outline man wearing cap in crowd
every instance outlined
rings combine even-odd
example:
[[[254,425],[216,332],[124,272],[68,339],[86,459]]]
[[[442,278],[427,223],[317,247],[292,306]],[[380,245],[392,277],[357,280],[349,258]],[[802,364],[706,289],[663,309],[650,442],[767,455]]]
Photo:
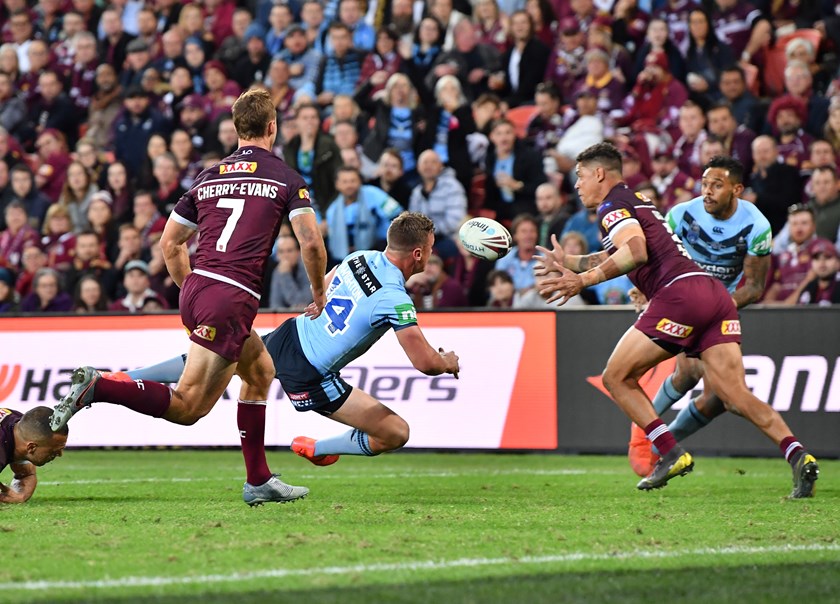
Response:
[[[211,124],[208,118],[209,112],[206,101],[201,95],[193,93],[185,97],[178,106],[180,122],[181,127],[190,135],[193,145],[198,152],[205,152],[211,139]]]
[[[125,88],[140,85],[142,76],[144,71],[151,66],[151,57],[150,48],[147,42],[139,38],[135,38],[128,43],[126,47],[127,58],[126,59],[126,66],[120,75],[120,84]]]
[[[256,82],[264,82],[271,62],[271,57],[267,51],[264,40],[265,32],[262,26],[255,21],[249,25],[245,32],[243,39],[245,46],[245,50],[235,62],[233,69],[234,79],[242,89],[246,89]]]
[[[651,177],[651,182],[658,194],[661,201],[660,212],[665,213],[677,204],[692,199],[695,182],[693,178],[679,169],[673,147],[668,145],[662,145],[653,153],[653,173]]]
[[[135,86],[126,90],[123,102],[124,111],[114,122],[114,138],[112,142],[116,158],[124,163],[129,174],[139,174],[146,156],[146,149],[149,138],[154,134],[166,135],[169,129],[167,120],[157,109],[150,107],[150,100],[147,92],[139,87]]]
[[[123,275],[123,286],[127,295],[110,304],[109,310],[135,313],[141,310],[145,301],[149,298],[158,298],[164,308],[168,308],[166,304],[150,286],[150,271],[149,266],[144,260],[133,260],[125,264]]]
[[[605,118],[611,115],[615,118],[623,115],[622,104],[626,95],[626,88],[624,83],[616,78],[610,68],[610,59],[608,53],[603,48],[591,48],[585,54],[586,74],[578,87],[578,91],[586,88],[590,90],[597,99],[597,109]]]
[[[222,114],[230,112],[233,105],[241,92],[240,86],[234,81],[228,79],[228,72],[222,61],[212,60],[204,64],[203,75],[207,90],[204,96],[205,105],[210,111],[209,119],[212,121]]]
[[[801,128],[807,119],[807,109],[805,103],[789,94],[776,99],[772,102],[768,111],[768,122],[777,140],[779,154],[784,162],[799,169],[802,167],[802,163],[809,158],[809,148],[814,139]]]
[[[822,306],[840,303],[840,261],[836,247],[830,240],[819,238],[810,243],[809,250],[811,257],[811,274],[815,277],[802,285],[797,303],[802,305],[813,304]]]
[[[553,82],[560,91],[562,99],[565,101],[572,98],[576,84],[585,71],[584,56],[586,52],[585,43],[585,38],[576,19],[572,17],[567,17],[560,20],[559,30],[560,34],[558,42],[552,50],[548,60],[544,80]]]

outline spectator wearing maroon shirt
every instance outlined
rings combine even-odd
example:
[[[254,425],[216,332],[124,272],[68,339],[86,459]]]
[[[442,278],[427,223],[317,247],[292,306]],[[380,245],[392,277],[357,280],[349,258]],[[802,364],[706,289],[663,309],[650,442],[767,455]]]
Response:
[[[798,99],[788,95],[773,100],[768,112],[768,123],[772,129],[777,139],[779,154],[784,162],[799,170],[807,159],[809,155],[809,148],[814,139],[801,128],[806,120],[806,108],[804,103]]]
[[[201,4],[205,27],[209,40],[213,42],[214,46],[218,48],[224,40],[233,34],[233,16],[236,9],[236,4],[230,0],[204,0]]]
[[[103,9],[98,6],[94,0],[72,0],[74,10],[80,14],[85,21],[84,29],[88,31],[95,32],[103,15]]]
[[[800,286],[805,282],[810,281],[812,277],[809,273],[811,268],[809,247],[816,238],[816,228],[813,210],[805,204],[794,204],[789,210],[787,226],[789,233],[789,243],[782,251],[773,254],[773,266],[763,301],[769,304],[795,304],[801,291]]]
[[[672,147],[662,146],[653,154],[653,167],[654,171],[651,177],[651,183],[656,190],[661,201],[660,212],[665,213],[671,209],[676,204],[693,199],[695,182],[691,176],[680,170]]]
[[[585,54],[586,74],[576,88],[576,92],[586,89],[592,93],[597,99],[597,110],[605,119],[623,116],[622,103],[626,96],[626,87],[624,81],[616,77],[616,73],[610,69],[610,59],[606,51],[600,48],[592,48]]]
[[[429,258],[423,272],[413,275],[406,283],[406,290],[412,298],[416,309],[457,308],[468,306],[468,301],[464,291],[460,284],[445,272],[443,260],[439,257],[433,254]]]
[[[66,180],[67,170],[72,161],[68,149],[66,139],[60,131],[52,128],[47,128],[40,133],[36,141],[37,156],[40,164],[35,174],[35,183],[39,190],[53,203],[59,200]]]
[[[705,129],[706,117],[702,108],[694,102],[689,100],[680,108],[678,124],[679,130],[679,137],[674,146],[674,156],[677,160],[679,169],[696,180],[700,179],[703,165],[700,161],[700,150],[703,142],[707,139],[708,135]]]
[[[814,92],[813,85],[813,77],[806,63],[793,60],[788,63],[784,72],[785,89],[789,95],[798,99],[806,105],[806,119],[801,126],[812,136],[821,136],[828,118],[828,112],[830,103],[828,98]]]
[[[208,114],[208,119],[213,120],[223,114],[231,112],[231,107],[241,91],[239,85],[233,80],[228,79],[227,70],[222,62],[213,60],[206,63],[203,68],[203,75],[206,86],[206,92],[203,97]]]
[[[140,190],[135,193],[134,197],[133,208],[134,216],[133,223],[140,233],[142,241],[142,248],[146,253],[152,246],[158,242],[166,224],[166,218],[162,216],[154,202],[154,196],[150,191]]]
[[[85,25],[85,20],[79,12],[74,10],[70,10],[63,15],[61,20],[62,30],[60,36],[60,40],[56,43],[52,44],[52,51],[56,59],[57,65],[64,69],[72,65],[74,56],[73,39],[76,34],[86,30]]]
[[[737,160],[744,166],[744,174],[752,173],[753,161],[751,145],[757,134],[743,125],[739,125],[734,116],[731,106],[724,102],[719,102],[707,110],[708,129],[709,133],[715,136],[723,142],[725,153]]]
[[[584,57],[586,52],[585,37],[577,21],[573,18],[566,18],[560,21],[560,34],[557,44],[549,55],[543,80],[553,82],[560,90],[562,99],[566,102],[572,99],[578,80],[585,74],[585,66]]]
[[[78,111],[78,115],[83,118],[87,117],[89,108],[96,89],[97,69],[99,62],[97,55],[96,40],[95,36],[89,32],[81,32],[73,38],[74,55],[72,64],[65,76],[68,84],[70,98],[73,102]]]
[[[75,245],[74,224],[70,213],[66,207],[60,204],[53,204],[47,212],[42,230],[41,247],[47,254],[47,265],[59,271],[64,271],[70,268],[72,262]]]
[[[535,104],[537,112],[527,125],[527,132],[526,141],[532,146],[541,152],[554,147],[558,143],[563,132],[563,117],[560,112],[562,100],[558,89],[552,82],[542,82],[537,87],[535,97]]]
[[[0,126],[9,132],[15,131],[21,124],[24,120],[28,110],[24,101],[19,95],[15,94],[14,84],[9,74],[0,71]]]
[[[14,288],[20,298],[27,296],[32,292],[32,285],[35,274],[42,268],[48,266],[48,256],[40,246],[33,242],[26,244],[22,254],[22,267],[14,284]]]
[[[735,57],[739,57],[743,61],[749,62],[760,49],[768,44],[771,38],[771,24],[763,14],[752,3],[741,0],[714,0],[714,9],[711,16],[715,31],[723,43],[730,48]]]
[[[20,308],[21,312],[66,312],[71,310],[73,305],[72,298],[62,288],[60,274],[54,269],[46,267],[37,271],[33,279],[32,288],[32,293],[22,299]]]
[[[26,51],[29,64],[29,70],[21,76],[17,83],[17,87],[22,97],[27,104],[32,103],[38,99],[40,95],[39,82],[40,75],[49,67],[50,59],[50,52],[47,43],[42,40],[32,40],[28,46]]]
[[[81,278],[76,286],[74,296],[74,311],[79,314],[102,313],[108,310],[108,300],[102,286],[94,275],[88,275]]]
[[[621,125],[629,125],[634,133],[644,132],[659,133],[667,132],[675,134],[680,108],[689,97],[685,86],[673,77],[671,71],[667,56],[664,51],[653,51],[645,58],[645,67],[639,75],[632,91],[623,104],[624,116],[617,122]]]
[[[156,204],[162,214],[168,216],[172,209],[180,198],[186,191],[181,185],[179,179],[179,173],[177,161],[171,153],[167,152],[154,158],[153,163],[153,174],[158,186],[156,194]]]
[[[363,61],[358,84],[359,87],[366,86],[366,94],[371,98],[380,91],[385,89],[385,85],[389,78],[400,70],[402,63],[402,58],[397,49],[398,33],[393,27],[389,26],[379,30],[376,35],[376,43],[373,51]]]
[[[811,304],[823,306],[835,304],[840,304],[840,261],[837,249],[831,241],[824,239],[817,239],[810,245],[811,263],[811,272],[813,279],[805,283],[799,296],[797,303],[802,305]]]

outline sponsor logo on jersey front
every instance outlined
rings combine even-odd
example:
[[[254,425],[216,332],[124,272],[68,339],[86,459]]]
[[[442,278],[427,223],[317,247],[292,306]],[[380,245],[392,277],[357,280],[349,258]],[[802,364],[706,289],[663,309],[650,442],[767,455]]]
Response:
[[[694,327],[681,324],[666,318],[662,318],[658,323],[656,327],[657,330],[676,338],[687,338],[693,331]]]
[[[214,327],[204,325],[200,325],[192,331],[195,336],[210,342],[214,341],[216,334],[216,328]]]
[[[623,208],[614,210],[606,214],[602,220],[602,225],[604,229],[608,231],[614,224],[626,218],[630,218],[631,216],[629,210]]]
[[[374,276],[364,256],[359,255],[349,260],[348,264],[354,278],[365,295],[369,297],[383,287],[378,279]]]
[[[257,162],[238,161],[231,164],[221,164],[219,167],[219,174],[242,173],[254,173],[257,168]]]
[[[721,333],[724,335],[740,335],[741,331],[740,320],[728,320],[722,322],[721,327]]]

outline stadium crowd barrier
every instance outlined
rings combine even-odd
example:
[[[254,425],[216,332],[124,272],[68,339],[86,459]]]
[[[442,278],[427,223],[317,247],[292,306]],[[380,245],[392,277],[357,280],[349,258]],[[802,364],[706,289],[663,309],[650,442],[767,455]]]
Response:
[[[559,312],[421,312],[419,321],[431,345],[457,351],[463,368],[458,380],[451,376],[427,377],[413,369],[392,332],[341,372],[347,381],[368,391],[403,416],[412,427],[408,447],[432,449],[535,450],[574,453],[625,453],[630,423],[611,401],[601,383],[601,372],[618,338],[634,320],[635,314],[629,309],[565,309]],[[0,318],[0,406],[25,410],[37,405],[52,405],[68,391],[70,374],[77,365],[88,364],[107,370],[122,370],[153,364],[185,352],[189,344],[177,314],[135,316],[33,317]],[[744,355],[748,386],[777,409],[814,454],[825,457],[840,456],[840,308],[757,309],[743,312]],[[81,412],[71,422],[70,446],[240,446],[236,420],[237,378],[220,401],[196,426],[184,427],[139,415],[118,406],[103,404]],[[778,451],[745,420],[727,414],[688,441],[691,450],[702,454],[775,456]],[[297,434],[327,437],[342,431],[343,427],[314,413],[296,413],[275,380],[268,399],[266,444],[286,447]],[[673,368],[673,361],[662,364],[643,378],[645,390],[652,396]],[[264,334],[294,315],[268,312],[259,314],[254,327]],[[663,417],[668,421],[690,399],[688,395]]]

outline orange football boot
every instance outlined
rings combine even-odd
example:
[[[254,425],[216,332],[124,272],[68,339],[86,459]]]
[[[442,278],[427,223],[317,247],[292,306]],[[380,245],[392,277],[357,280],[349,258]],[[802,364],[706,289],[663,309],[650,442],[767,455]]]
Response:
[[[315,448],[316,440],[308,437],[300,436],[294,438],[291,445],[291,450],[299,456],[306,458],[315,465],[320,466],[327,466],[333,464],[339,460],[340,455],[315,455]]]
[[[643,477],[648,476],[653,470],[657,462],[660,458],[657,454],[653,452],[651,443],[648,439],[643,429],[632,423],[631,426],[631,437],[629,442],[628,455],[628,459],[631,467],[638,476]]]

